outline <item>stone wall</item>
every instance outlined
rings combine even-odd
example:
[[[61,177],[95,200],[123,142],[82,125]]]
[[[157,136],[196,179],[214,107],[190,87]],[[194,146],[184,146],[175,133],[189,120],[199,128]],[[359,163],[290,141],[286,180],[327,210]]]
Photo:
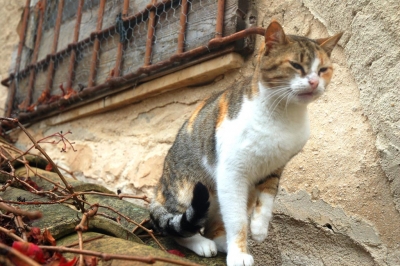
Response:
[[[18,44],[19,38],[17,32],[17,28],[19,24],[26,1],[22,0],[6,0],[0,4],[0,24],[2,27],[0,37],[0,43],[1,47],[0,52],[0,80],[7,78],[10,70],[12,66],[12,55],[16,51]],[[4,111],[5,104],[7,97],[7,93],[8,89],[0,84],[0,114],[3,115]]]
[[[251,244],[259,265],[322,265],[400,265],[400,133],[399,91],[400,55],[399,16],[400,4],[398,0],[378,1],[293,0],[279,1],[261,0],[256,3],[258,11],[258,25],[266,27],[273,18],[282,23],[287,33],[303,35],[313,38],[324,37],[340,31],[346,32],[332,56],[335,70],[332,82],[325,94],[310,106],[311,138],[301,153],[290,162],[283,175],[269,239],[262,245]],[[202,98],[226,88],[231,84],[251,75],[254,69],[254,57],[249,56],[240,70],[230,72],[210,84],[173,91],[109,112],[50,127],[45,120],[30,127],[30,131],[38,138],[60,131],[71,130],[70,140],[75,142],[76,152],[59,153],[59,149],[49,146],[44,146],[52,158],[72,171],[81,179],[106,185],[110,189],[149,195],[161,173],[163,160],[180,126]],[[28,146],[28,139],[17,131],[19,147]],[[2,67],[9,64],[9,50],[1,52]],[[8,38],[7,47],[16,43],[17,37]],[[19,20],[20,9],[15,9],[15,21]]]

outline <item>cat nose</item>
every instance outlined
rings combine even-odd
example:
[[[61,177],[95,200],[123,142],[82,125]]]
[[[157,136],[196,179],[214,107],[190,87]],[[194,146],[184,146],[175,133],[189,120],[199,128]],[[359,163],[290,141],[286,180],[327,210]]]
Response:
[[[317,78],[313,77],[310,77],[308,81],[310,86],[312,90],[314,90],[318,87],[319,83],[319,80],[317,76]]]

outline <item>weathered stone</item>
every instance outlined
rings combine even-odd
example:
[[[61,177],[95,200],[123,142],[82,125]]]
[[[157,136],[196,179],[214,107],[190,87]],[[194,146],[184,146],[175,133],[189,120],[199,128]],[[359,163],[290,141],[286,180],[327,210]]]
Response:
[[[56,239],[75,232],[75,227],[80,221],[82,217],[82,213],[79,212],[65,204],[48,204],[22,205],[17,206],[24,210],[28,210],[33,211],[33,210],[42,212],[42,218],[32,221],[30,225],[43,229],[47,228],[53,236]],[[91,218],[88,224],[88,231],[101,231],[121,238],[140,243],[143,243],[138,237],[129,230],[116,222],[107,218],[98,215]],[[41,197],[25,190],[10,187],[5,191],[0,193],[0,197],[6,200],[16,201],[20,199],[30,202],[50,202],[50,200],[45,197]],[[111,207],[115,207],[112,204]]]
[[[102,236],[101,238],[84,243],[83,246],[85,250],[90,250],[110,254],[130,255],[140,257],[158,257],[171,259],[179,261],[188,261],[184,258],[182,258],[145,245],[132,242],[119,238],[117,238],[93,232],[83,233],[83,240],[91,239],[92,238]],[[100,260],[97,265],[101,266],[105,265],[110,266],[123,266],[148,265],[141,262],[130,260],[118,260],[114,259],[108,261]],[[72,234],[57,241],[57,245],[68,245],[77,243],[78,239],[77,234]],[[156,265],[162,266],[173,265],[170,263],[157,261]],[[74,254],[69,254],[65,257],[71,258],[78,255]],[[78,246],[74,246],[73,248],[78,248]]]

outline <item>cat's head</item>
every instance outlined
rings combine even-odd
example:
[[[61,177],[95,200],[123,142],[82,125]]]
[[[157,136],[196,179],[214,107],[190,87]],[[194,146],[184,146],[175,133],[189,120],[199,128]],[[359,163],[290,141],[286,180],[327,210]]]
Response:
[[[281,25],[274,20],[268,27],[265,34],[265,43],[260,60],[260,73],[259,80],[264,87],[269,90],[268,92],[272,97],[277,98],[294,103],[307,104],[322,95],[332,76],[333,70],[332,64],[330,58],[331,52],[341,37],[342,33],[337,34],[331,37],[313,40],[305,37],[290,35],[285,34]]]

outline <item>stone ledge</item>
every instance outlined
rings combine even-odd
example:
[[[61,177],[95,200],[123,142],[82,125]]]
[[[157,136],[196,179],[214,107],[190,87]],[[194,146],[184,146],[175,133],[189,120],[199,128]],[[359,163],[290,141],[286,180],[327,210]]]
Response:
[[[62,113],[47,120],[47,125],[55,125],[77,119],[82,117],[100,113],[122,107],[142,100],[157,95],[170,91],[193,85],[205,83],[211,81],[220,75],[230,70],[241,67],[244,61],[242,57],[236,53],[231,53],[210,60],[167,75],[120,92],[110,96],[108,96],[85,105]]]

